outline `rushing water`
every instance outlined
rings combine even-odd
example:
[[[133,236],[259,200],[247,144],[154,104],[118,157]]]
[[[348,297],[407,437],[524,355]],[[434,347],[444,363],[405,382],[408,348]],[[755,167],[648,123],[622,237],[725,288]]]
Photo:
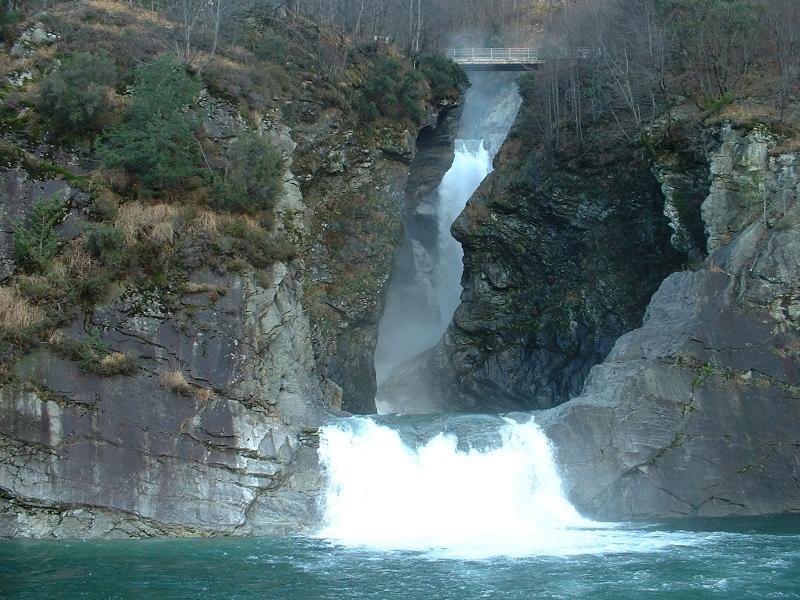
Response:
[[[362,599],[590,598],[595,599],[688,598],[800,598],[800,517],[679,521],[656,523],[596,523],[581,517],[565,497],[546,437],[527,416],[508,418],[496,416],[452,416],[352,418],[324,428],[320,454],[329,474],[325,527],[313,535],[276,538],[43,542],[0,540],[0,598],[5,599],[172,599]]]
[[[461,289],[460,283],[463,253],[460,244],[451,236],[450,227],[476,189],[492,168],[491,158],[482,141],[457,140],[455,150],[453,164],[444,176],[435,194],[436,243],[434,248],[424,249],[418,241],[406,240],[417,264],[407,280],[397,281],[397,274],[389,291],[383,316],[380,324],[379,341],[375,354],[376,373],[379,382],[383,381],[394,367],[436,344],[447,327],[459,302]]]
[[[459,124],[458,138],[455,142],[453,163],[434,192],[423,197],[407,220],[405,235],[394,266],[379,327],[378,340],[374,358],[377,382],[380,386],[390,377],[395,368],[437,344],[447,328],[460,301],[463,251],[450,232],[451,226],[481,183],[492,170],[492,161],[514,120],[521,102],[516,86],[514,73],[471,73],[472,86],[467,91]],[[408,412],[409,407],[393,393],[386,393],[379,387],[376,403],[380,413]]]

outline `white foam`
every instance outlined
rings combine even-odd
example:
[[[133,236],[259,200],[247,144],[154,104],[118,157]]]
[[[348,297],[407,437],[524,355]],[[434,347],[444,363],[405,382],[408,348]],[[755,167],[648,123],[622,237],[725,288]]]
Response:
[[[319,536],[343,545],[387,551],[404,550],[431,552],[438,556],[476,559],[495,556],[570,555],[591,553],[648,552],[670,545],[694,543],[696,535],[642,531],[600,523],[583,518],[565,497],[548,439],[533,421],[518,423],[509,419],[500,432],[503,443],[495,449],[459,451],[455,437],[441,434],[415,449],[405,445],[397,431],[364,418],[355,418],[345,425],[327,425],[321,433],[320,458],[328,477],[325,512],[326,523]]]

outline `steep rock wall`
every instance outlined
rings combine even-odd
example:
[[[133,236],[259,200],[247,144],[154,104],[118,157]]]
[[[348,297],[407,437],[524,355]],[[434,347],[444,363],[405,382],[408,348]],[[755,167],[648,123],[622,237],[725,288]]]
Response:
[[[726,126],[716,133],[717,143],[708,154],[713,184],[701,210],[709,233],[709,256],[697,270],[676,273],[667,278],[650,302],[643,326],[621,337],[604,363],[593,368],[584,391],[578,398],[538,416],[554,444],[570,497],[586,513],[603,518],[740,515],[799,511],[800,507],[800,300],[800,256],[799,155],[775,153],[777,138],[763,128],[742,131]]]
[[[664,211],[664,200],[649,163],[639,150],[622,147],[597,146],[572,157],[552,162],[516,129],[495,161],[496,171],[485,180],[451,229],[465,250],[462,301],[446,334],[437,349],[408,369],[423,368],[422,384],[444,409],[464,411],[527,410],[555,406],[579,393],[592,366],[602,361],[621,334],[639,325],[648,300],[665,276],[679,267],[683,256],[670,245],[671,232]]]

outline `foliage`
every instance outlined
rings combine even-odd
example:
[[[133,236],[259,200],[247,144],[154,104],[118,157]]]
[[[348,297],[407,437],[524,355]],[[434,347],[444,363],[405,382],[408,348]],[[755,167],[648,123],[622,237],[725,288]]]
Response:
[[[406,118],[419,123],[424,117],[422,84],[425,78],[418,72],[405,70],[401,62],[392,56],[381,54],[375,60],[361,91],[361,95],[357,102],[359,112],[363,120],[371,121],[380,116],[398,119]]]
[[[679,74],[688,92],[704,101],[719,98],[732,91],[743,78],[753,62],[758,43],[758,18],[753,5],[745,0],[676,0],[667,5],[668,9],[663,17],[668,26],[674,50],[679,59]]]
[[[77,363],[81,370],[103,376],[124,375],[133,375],[139,368],[138,361],[133,357],[123,352],[112,352],[103,341],[97,330],[89,330],[85,338],[79,340],[65,337],[59,338],[55,344],[56,348],[69,359]]]
[[[0,289],[0,338],[13,339],[26,335],[33,329],[41,325],[45,318],[43,311],[14,289],[3,285]]]
[[[461,91],[470,85],[468,76],[461,66],[446,57],[438,55],[423,55],[418,62],[418,68],[424,75],[430,86],[434,102],[451,101],[457,101]]]
[[[103,223],[94,223],[87,226],[85,233],[85,247],[91,256],[100,260],[107,266],[115,271],[122,270],[128,261],[129,250],[125,241],[125,234],[123,230],[115,226]]]
[[[157,193],[176,186],[201,173],[199,147],[195,134],[201,123],[199,115],[190,106],[200,90],[200,84],[196,78],[188,75],[171,56],[164,56],[137,68],[130,114],[125,122],[111,130],[107,136],[97,145],[97,152],[104,165],[110,168],[123,168],[137,177],[140,183],[148,190]]]
[[[0,42],[11,46],[13,42],[15,26],[22,20],[23,14],[18,10],[12,9],[11,0],[0,0]]]
[[[228,163],[224,180],[216,182],[213,191],[213,202],[216,208],[231,212],[242,212],[253,213],[257,211],[268,211],[272,209],[282,186],[285,169],[283,156],[281,150],[277,148],[266,138],[255,132],[242,133],[231,146],[228,153]]]
[[[288,46],[285,40],[274,31],[267,30],[259,40],[253,51],[256,58],[269,62],[281,63],[286,61],[288,50]]]
[[[107,56],[88,53],[77,53],[66,58],[59,69],[49,74],[42,83],[38,104],[41,113],[48,119],[53,130],[60,135],[68,133],[78,134],[100,130],[107,124],[112,113],[110,94],[116,82],[116,70],[113,60]]]
[[[51,198],[41,199],[33,203],[27,228],[19,222],[15,223],[13,235],[15,257],[18,265],[26,272],[31,273],[44,271],[57,251],[60,244],[60,239],[54,228],[65,215],[66,207],[66,202],[57,196]]]

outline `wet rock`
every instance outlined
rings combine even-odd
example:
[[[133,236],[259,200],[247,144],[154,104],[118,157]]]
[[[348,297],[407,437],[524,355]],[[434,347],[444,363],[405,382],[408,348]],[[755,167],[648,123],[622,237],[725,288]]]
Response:
[[[330,414],[326,390],[315,374],[308,319],[302,307],[296,268],[275,262],[266,288],[251,277],[208,277],[215,285],[224,286],[228,292],[206,306],[196,308],[195,322],[204,324],[201,330],[187,329],[177,316],[151,300],[125,298],[96,313],[91,325],[110,349],[136,356],[142,367],[133,377],[102,377],[81,371],[77,365],[43,349],[26,357],[14,367],[14,381],[0,389],[0,490],[18,506],[16,519],[0,518],[0,535],[79,537],[98,535],[157,535],[187,532],[237,534],[302,528],[315,518],[319,473],[308,450],[308,427],[317,426]],[[188,381],[190,393],[177,393],[160,385],[159,375],[166,371],[180,371]],[[84,325],[77,324],[64,334],[80,338]],[[81,516],[65,513],[69,506],[87,511]]]
[[[647,161],[638,153],[622,149],[598,148],[555,163],[517,138],[514,130],[495,162],[497,168],[478,189],[451,229],[464,248],[463,293],[452,323],[430,359],[424,378],[435,385],[431,393],[440,398],[436,403],[457,411],[502,411],[544,408],[559,404],[579,394],[591,367],[603,360],[621,334],[639,325],[648,301],[665,276],[676,269],[683,258],[670,244],[671,233],[663,213],[664,199]]]
[[[711,191],[702,212],[709,221],[709,249],[714,251],[697,271],[675,273],[666,279],[649,304],[643,326],[621,337],[604,363],[594,367],[580,397],[537,416],[555,446],[570,498],[588,515],[614,519],[660,516],[713,516],[795,512],[800,510],[800,326],[798,315],[800,232],[796,171],[797,155],[770,156],[762,134],[723,130],[721,147],[714,149]],[[766,196],[743,191],[741,179],[762,181]]]

